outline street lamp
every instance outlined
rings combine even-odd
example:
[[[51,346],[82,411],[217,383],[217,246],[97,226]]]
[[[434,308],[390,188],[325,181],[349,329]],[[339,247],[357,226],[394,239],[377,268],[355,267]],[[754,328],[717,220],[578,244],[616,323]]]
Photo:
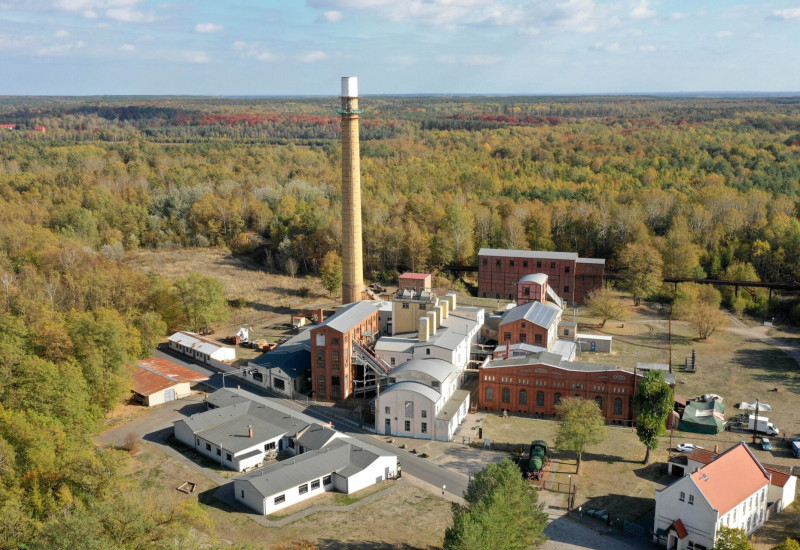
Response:
[[[571,509],[572,501],[572,481],[571,483],[572,474],[568,475],[568,504],[567,502],[568,513]]]

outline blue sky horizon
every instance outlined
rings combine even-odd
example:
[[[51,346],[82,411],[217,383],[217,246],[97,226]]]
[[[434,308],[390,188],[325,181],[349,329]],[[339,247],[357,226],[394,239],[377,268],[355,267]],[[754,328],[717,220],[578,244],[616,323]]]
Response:
[[[800,0],[752,1],[700,0],[283,0],[190,1],[184,0],[0,0],[0,69],[5,75],[0,95],[190,95],[213,96],[338,96],[340,76],[358,75],[361,95],[572,95],[619,94],[796,93],[800,88]]]

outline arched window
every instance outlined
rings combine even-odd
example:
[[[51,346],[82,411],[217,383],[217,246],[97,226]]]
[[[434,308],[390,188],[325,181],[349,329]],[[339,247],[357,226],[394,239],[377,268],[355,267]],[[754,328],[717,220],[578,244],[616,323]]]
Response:
[[[559,393],[555,393],[554,398],[554,404],[556,405],[560,404],[562,397],[563,396]]]
[[[543,391],[538,391],[536,395],[536,406],[540,407],[544,407],[545,403],[545,395]]]
[[[527,405],[527,390],[523,389],[519,391],[519,404],[522,405]]]
[[[621,398],[615,398],[614,403],[614,413],[615,415],[619,415],[623,414],[623,402]]]
[[[487,387],[485,393],[485,397],[487,402],[492,402],[493,400],[493,388],[491,387]]]
[[[600,396],[596,396],[595,399],[595,401],[602,412],[603,406],[603,398]]]
[[[502,402],[505,403],[510,403],[510,390],[507,388],[503,388],[502,391]]]

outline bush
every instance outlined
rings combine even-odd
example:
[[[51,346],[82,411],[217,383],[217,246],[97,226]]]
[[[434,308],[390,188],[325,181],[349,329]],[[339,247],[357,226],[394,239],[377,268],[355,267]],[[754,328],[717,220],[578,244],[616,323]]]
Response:
[[[139,437],[135,432],[131,432],[126,435],[121,448],[127,451],[132,454],[138,450],[139,444]]]

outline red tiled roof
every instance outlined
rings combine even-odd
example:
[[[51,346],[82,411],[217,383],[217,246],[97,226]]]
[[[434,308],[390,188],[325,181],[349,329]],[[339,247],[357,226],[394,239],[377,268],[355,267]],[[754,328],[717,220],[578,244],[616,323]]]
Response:
[[[685,406],[687,405],[687,400],[684,398],[676,394],[675,396],[674,394],[674,401],[680,405]]]
[[[693,480],[712,507],[717,510],[720,516],[728,512],[769,483],[769,476],[749,449],[744,443],[740,443],[719,455],[713,461],[691,474]]]
[[[704,449],[696,448],[688,455],[688,458],[694,461],[702,463],[707,464],[711,463],[718,454],[714,452],[710,451]]]
[[[431,276],[429,275],[431,274],[417,273],[408,272],[403,274],[398,278],[403,279],[425,279]]]
[[[669,528],[674,528],[679,538],[682,539],[686,537],[688,533],[685,527],[680,519],[676,519]]]
[[[135,392],[144,396],[148,396],[180,383],[187,382],[191,383],[208,380],[208,377],[164,359],[154,358],[136,361],[140,369],[132,377]]]
[[[771,480],[771,484],[780,487],[784,487],[789,480],[791,476],[783,472],[770,468],[765,469],[772,475]]]

